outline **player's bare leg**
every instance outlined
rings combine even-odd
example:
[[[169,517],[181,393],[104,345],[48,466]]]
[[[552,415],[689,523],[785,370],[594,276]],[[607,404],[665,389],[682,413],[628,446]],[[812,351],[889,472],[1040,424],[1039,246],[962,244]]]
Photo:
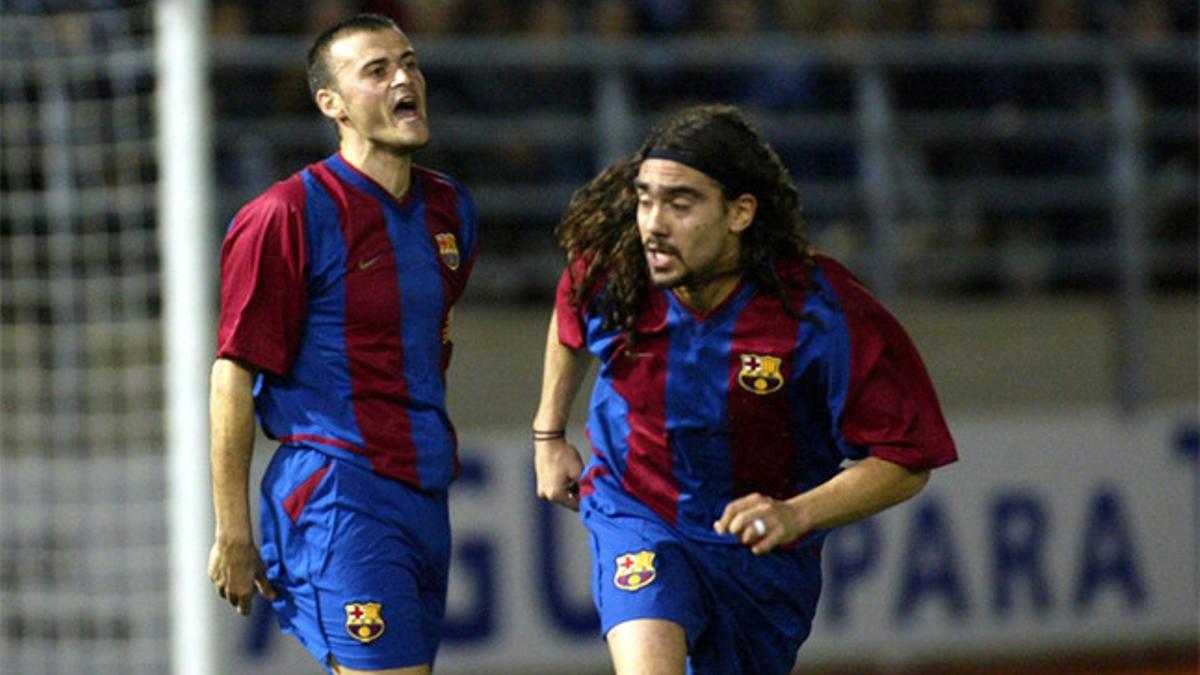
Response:
[[[687,646],[685,632],[681,626],[673,622],[660,619],[640,619],[623,622],[614,627],[607,633],[607,641],[617,675],[684,675],[686,668]]]
[[[408,667],[379,670],[359,670],[340,665],[336,661],[331,654],[329,659],[332,670],[338,675],[430,675],[431,671],[430,666],[426,664]]]

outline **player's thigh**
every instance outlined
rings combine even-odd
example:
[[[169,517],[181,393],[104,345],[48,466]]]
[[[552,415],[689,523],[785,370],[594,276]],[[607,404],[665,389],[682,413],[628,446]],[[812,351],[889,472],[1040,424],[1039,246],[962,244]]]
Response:
[[[432,662],[441,639],[449,558],[448,524],[444,522],[444,504],[423,505],[424,495],[393,485],[391,500],[411,497],[405,505],[386,504],[387,495],[378,495],[376,511],[370,511],[367,504],[353,504],[339,512],[332,542],[323,565],[309,580],[317,595],[324,638],[334,659],[344,668],[370,672],[426,666]]]
[[[337,662],[341,668],[369,672],[425,667],[432,663],[441,638],[450,553],[448,510],[444,494],[425,494],[337,459],[293,453],[296,458],[306,459],[305,469],[279,489],[264,494],[264,511],[275,514],[269,525],[279,543],[263,549],[280,597],[274,605],[283,628],[296,636],[320,663]],[[292,498],[305,492],[304,501]],[[311,482],[311,494],[303,489]]]
[[[677,623],[661,619],[636,619],[621,623],[613,627],[606,636],[616,675],[682,675],[686,672],[687,644],[684,629]]]
[[[708,608],[711,604],[706,583],[685,544],[677,540],[675,534],[660,524],[646,519],[629,517],[612,517],[590,512],[584,520],[591,535],[593,571],[592,592],[601,621],[601,632],[605,635],[622,623],[646,619],[667,621],[682,627],[689,645],[703,632],[709,620]]]
[[[415,666],[380,670],[365,670],[350,668],[337,663],[335,659],[331,655],[330,660],[330,666],[335,675],[430,675],[431,669],[429,665],[425,664]]]

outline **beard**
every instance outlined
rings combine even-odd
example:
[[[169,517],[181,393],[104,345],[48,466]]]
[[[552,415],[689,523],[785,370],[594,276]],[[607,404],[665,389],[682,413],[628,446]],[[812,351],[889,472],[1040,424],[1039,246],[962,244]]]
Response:
[[[731,265],[723,263],[719,258],[699,267],[695,267],[685,260],[678,250],[668,244],[657,244],[652,250],[671,255],[678,263],[682,270],[679,274],[666,279],[656,280],[652,268],[650,272],[651,281],[658,288],[666,290],[681,289],[694,289],[698,290],[719,279],[739,274],[739,265],[735,262]]]

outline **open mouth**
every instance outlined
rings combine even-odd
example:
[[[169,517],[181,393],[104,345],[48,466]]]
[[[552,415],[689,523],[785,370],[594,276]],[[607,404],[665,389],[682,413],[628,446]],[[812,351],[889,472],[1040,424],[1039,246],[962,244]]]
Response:
[[[665,269],[669,267],[672,260],[672,256],[666,253],[659,251],[647,251],[647,258],[652,269]]]
[[[406,120],[413,120],[419,118],[419,112],[416,99],[411,97],[401,99],[393,106],[393,114],[397,119]]]
[[[674,247],[664,243],[658,242],[650,242],[645,247],[645,253],[650,266],[655,269],[663,269],[670,266],[673,258],[678,256],[678,251]]]

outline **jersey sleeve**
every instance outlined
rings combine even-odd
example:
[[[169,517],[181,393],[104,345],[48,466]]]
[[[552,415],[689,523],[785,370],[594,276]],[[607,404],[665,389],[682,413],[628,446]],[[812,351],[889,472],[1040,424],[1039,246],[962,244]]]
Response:
[[[221,249],[221,303],[218,327],[218,358],[236,359],[278,375],[286,374],[294,360],[303,326],[307,294],[303,204],[304,198],[303,186],[298,176],[277,185],[244,207],[233,219]]]
[[[944,418],[933,385],[921,358],[910,338],[896,319],[847,272],[832,271],[828,276],[843,310],[849,342],[849,367],[843,407],[837,420],[838,432],[847,443],[865,449],[871,455],[916,470],[930,469],[957,461],[957,452]]]
[[[570,298],[574,284],[574,279],[582,276],[586,269],[586,263],[581,259],[575,261],[564,270],[557,285],[555,306],[557,317],[558,341],[570,349],[579,349],[585,346],[586,340],[586,319],[584,315],[585,308],[573,305]]]

